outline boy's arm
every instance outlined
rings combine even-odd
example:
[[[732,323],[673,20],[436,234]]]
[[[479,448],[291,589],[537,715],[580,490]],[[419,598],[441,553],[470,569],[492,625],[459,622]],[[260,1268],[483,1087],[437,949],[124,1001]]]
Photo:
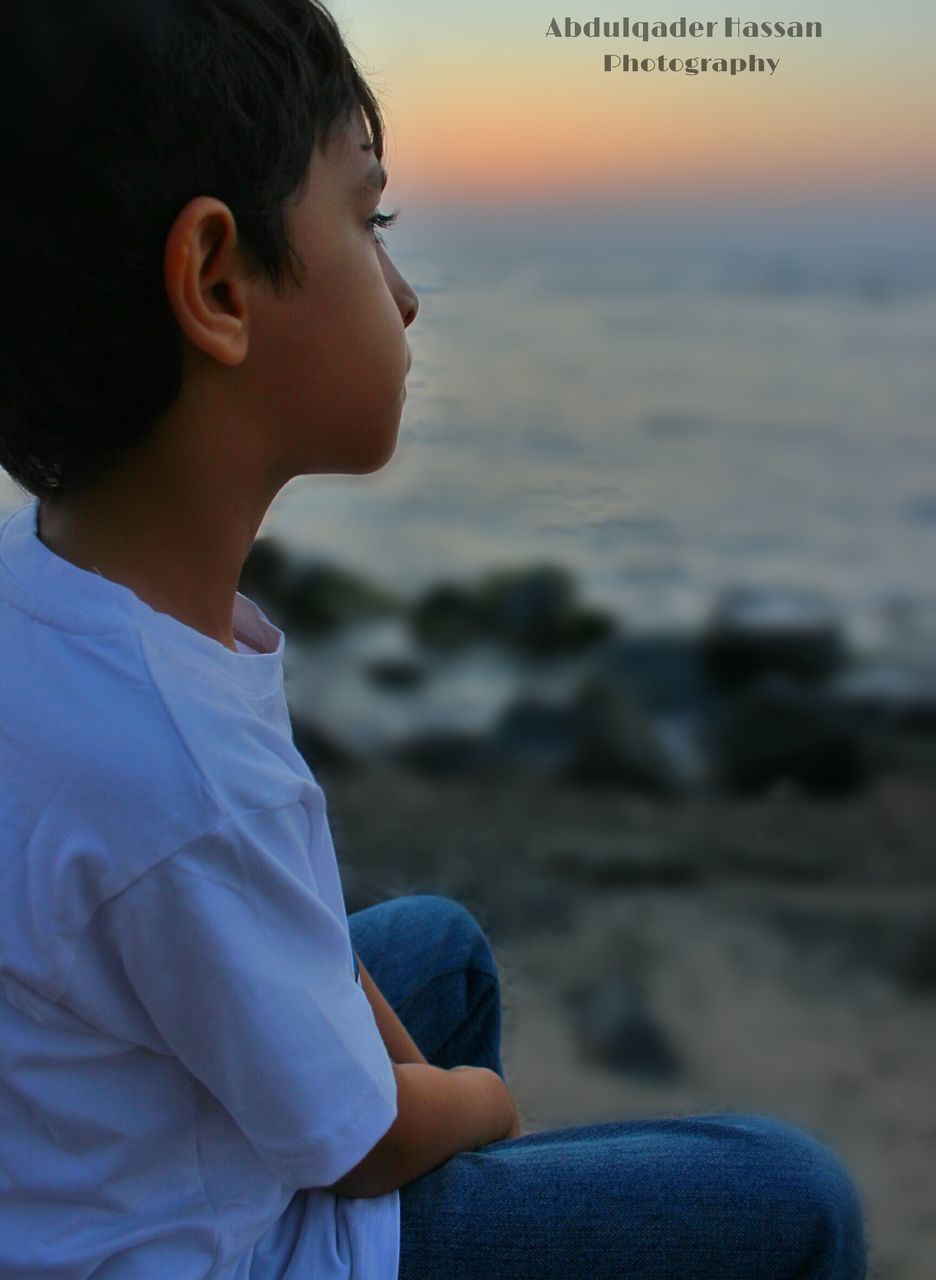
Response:
[[[370,1003],[379,1032],[392,1062],[398,1064],[419,1063],[428,1065],[427,1060],[413,1040],[400,1020],[378,988],[360,960],[356,952],[362,987]]]
[[[477,1150],[491,1143],[520,1136],[517,1113],[506,1085],[499,1075],[489,1068],[466,1066],[443,1069],[420,1063],[393,1064],[397,1093],[397,1115],[391,1127],[362,1160],[336,1182],[325,1188],[338,1196],[371,1198],[394,1191],[435,1169],[459,1152]]]

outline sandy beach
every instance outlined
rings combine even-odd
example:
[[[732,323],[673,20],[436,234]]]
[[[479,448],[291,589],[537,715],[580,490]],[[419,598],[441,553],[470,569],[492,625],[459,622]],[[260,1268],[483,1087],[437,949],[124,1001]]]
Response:
[[[936,797],[927,778],[885,777],[860,796],[824,803],[783,787],[756,801],[704,796],[663,803],[623,792],[523,781],[429,781],[388,766],[349,776],[320,772],[350,910],[394,893],[449,893],[473,911],[490,936],[502,981],[504,1065],[526,1132],[600,1120],[732,1111],[778,1115],[823,1139],[849,1165],[865,1204],[872,1280],[931,1280],[936,1249],[936,1122],[931,1079],[936,1046],[936,881],[931,853]]]

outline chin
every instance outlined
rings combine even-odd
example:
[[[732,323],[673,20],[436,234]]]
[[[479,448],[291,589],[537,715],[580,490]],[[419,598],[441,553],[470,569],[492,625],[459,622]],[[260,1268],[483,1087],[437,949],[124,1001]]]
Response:
[[[373,474],[380,471],[390,462],[396,451],[396,440],[393,445],[376,458],[371,460],[357,469],[355,474],[364,475]]]
[[[399,422],[381,438],[370,442],[370,448],[358,460],[352,471],[353,474],[372,474],[384,468],[395,454],[399,437]]]

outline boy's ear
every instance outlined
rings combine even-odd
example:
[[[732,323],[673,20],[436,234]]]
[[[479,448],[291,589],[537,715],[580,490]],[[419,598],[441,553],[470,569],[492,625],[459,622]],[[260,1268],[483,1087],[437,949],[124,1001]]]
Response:
[[[168,299],[181,329],[191,343],[222,364],[236,367],[246,357],[248,346],[248,302],[243,265],[237,250],[237,235],[235,219],[228,206],[216,198],[201,196],[193,199],[180,211],[167,238],[164,254],[164,282]]]

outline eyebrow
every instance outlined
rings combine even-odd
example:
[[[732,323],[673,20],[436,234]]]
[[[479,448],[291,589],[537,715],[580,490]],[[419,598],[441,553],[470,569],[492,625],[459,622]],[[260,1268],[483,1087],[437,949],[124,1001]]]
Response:
[[[359,185],[358,190],[362,192],[376,191],[378,194],[383,192],[388,182],[389,177],[388,173],[382,164],[375,160],[374,166],[368,172],[366,176]],[[362,151],[373,151],[373,142],[360,143]]]

